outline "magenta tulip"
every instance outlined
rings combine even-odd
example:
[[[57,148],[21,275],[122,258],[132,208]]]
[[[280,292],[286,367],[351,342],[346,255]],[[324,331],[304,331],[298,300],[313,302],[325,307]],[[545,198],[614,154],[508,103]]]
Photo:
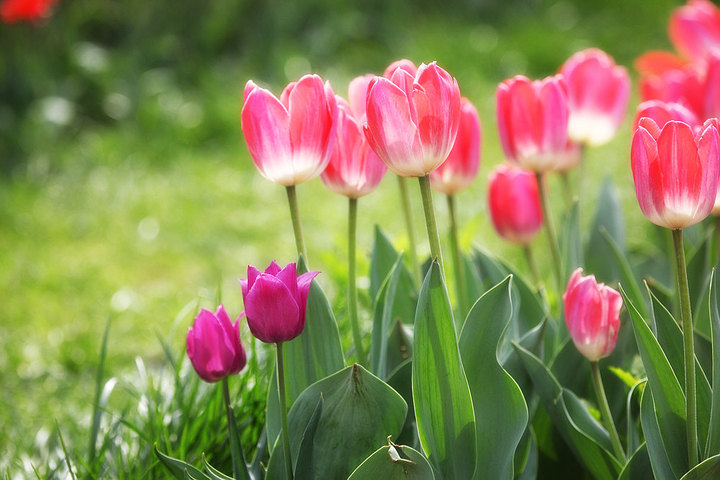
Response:
[[[467,188],[476,177],[480,162],[481,129],[479,117],[476,109],[468,99],[462,97],[461,104],[461,113],[460,124],[454,145],[445,162],[430,173],[430,183],[433,188],[447,195],[453,195]]]
[[[563,297],[566,324],[575,345],[579,352],[589,360],[594,362],[611,354],[616,344],[618,331],[620,326],[619,314],[623,304],[620,294],[615,290],[601,283],[597,283],[594,275],[584,276],[582,268],[578,268],[571,276]]]
[[[601,50],[593,48],[574,53],[563,65],[560,70],[566,81],[569,111],[569,136],[572,141],[587,145],[601,145],[612,139],[626,113],[630,92],[630,79],[625,67],[617,66],[611,57]]]
[[[274,260],[263,273],[252,266],[248,266],[247,279],[240,279],[245,310],[249,328],[252,334],[261,341],[268,343],[275,343],[289,341],[301,334],[305,325],[306,304],[309,291],[313,278],[321,272],[313,271],[297,276],[296,263],[290,263],[282,270]]]
[[[353,114],[354,109],[340,97],[337,97],[338,113],[335,147],[329,163],[321,177],[325,185],[334,192],[350,198],[356,198],[366,195],[371,192],[377,187],[387,171],[386,167],[369,146],[366,139],[359,121]]]
[[[656,122],[649,118],[642,118],[633,138],[631,154],[631,160],[637,198],[643,214],[651,221],[660,226],[672,229],[679,229],[690,226],[704,219],[712,209],[718,187],[718,180],[720,157],[718,146],[718,131],[713,123],[718,123],[710,120],[694,134],[692,127],[685,123],[677,121],[669,121],[661,129]]]
[[[720,11],[712,2],[705,0],[690,0],[686,5],[675,9],[671,16],[669,26],[669,36],[676,49],[686,56],[698,61],[706,60],[711,57],[720,55]]]
[[[524,168],[539,173],[553,170],[557,167],[558,157],[566,150],[568,139],[568,110],[567,97],[562,76],[549,77],[541,81],[532,81],[523,76],[517,76],[500,83],[497,92],[497,119],[501,143],[507,158]]]
[[[329,84],[316,75],[305,75],[296,82],[290,83],[284,90],[279,100],[270,92],[248,81],[244,93],[244,103],[241,115],[242,128],[250,154],[260,173],[270,180],[285,186],[290,186],[307,181],[321,174],[329,161],[335,137],[335,123],[337,116],[337,109],[335,97]]]
[[[240,372],[246,364],[246,355],[239,336],[239,319],[232,323],[224,308],[221,304],[214,313],[203,308],[196,318],[193,325],[188,331],[186,342],[187,353],[194,368],[199,376],[207,382],[216,382],[226,377]]]
[[[633,125],[633,131],[637,130],[641,118],[646,117],[651,118],[660,128],[668,122],[674,120],[683,122],[694,127],[699,125],[700,123],[696,115],[690,110],[681,104],[670,102],[665,102],[658,100],[650,100],[642,103],[638,106]]]
[[[539,231],[543,223],[543,219],[536,176],[531,172],[510,164],[504,164],[496,167],[490,174],[488,192],[488,202],[491,219],[498,234],[508,241],[523,245],[528,245]]]
[[[395,68],[391,79],[377,77],[370,82],[367,100],[365,133],[370,146],[391,171],[399,175],[407,177],[423,177],[444,162],[453,146],[460,122],[460,94],[457,81],[434,62],[428,65],[422,64],[414,76],[403,67]]]

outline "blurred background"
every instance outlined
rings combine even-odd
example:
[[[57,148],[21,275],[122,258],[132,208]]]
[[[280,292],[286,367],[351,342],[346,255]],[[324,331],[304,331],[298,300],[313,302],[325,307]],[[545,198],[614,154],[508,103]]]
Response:
[[[213,307],[219,297],[234,316],[243,308],[236,279],[244,276],[248,264],[265,266],[274,258],[283,264],[294,259],[295,248],[283,188],[258,176],[250,159],[238,124],[244,85],[249,78],[277,93],[303,73],[314,72],[329,80],[338,94],[346,95],[349,79],[368,72],[379,73],[393,60],[405,57],[419,63],[435,60],[457,78],[462,92],[478,107],[483,125],[482,165],[476,184],[458,197],[464,248],[479,245],[525,268],[518,250],[499,241],[485,212],[487,173],[503,159],[495,123],[495,89],[499,81],[516,74],[538,77],[555,73],[565,59],[579,49],[599,46],[632,72],[632,61],[647,49],[671,49],[666,32],[667,18],[680,1],[557,0],[354,1],[138,0],[58,0],[50,17],[32,22],[0,25],[0,393],[0,475],[32,471],[31,465],[57,461],[56,419],[70,445],[84,442],[93,407],[93,385],[104,325],[112,319],[105,371],[121,380],[112,397],[118,406],[131,397],[137,357],[150,371],[166,362],[160,339],[178,354],[184,349],[184,335],[199,307]],[[318,279],[334,304],[344,333],[344,293],[334,286],[345,277],[346,201],[328,192],[318,178],[297,188],[312,266],[324,272]],[[581,224],[590,224],[602,178],[611,175],[625,206],[629,247],[642,240],[645,225],[635,201],[629,164],[630,122],[637,100],[633,101],[625,127],[611,144],[588,151],[582,180]],[[389,175],[376,193],[360,200],[359,232],[360,272],[366,272],[374,222],[378,222],[400,249],[407,244],[395,181]],[[413,189],[420,252],[427,252],[419,196]],[[541,264],[549,268],[542,237],[535,248]],[[436,199],[441,228],[446,228],[444,200]],[[363,314],[368,319],[370,301],[365,294]],[[563,206],[561,191],[554,197],[559,211]]]

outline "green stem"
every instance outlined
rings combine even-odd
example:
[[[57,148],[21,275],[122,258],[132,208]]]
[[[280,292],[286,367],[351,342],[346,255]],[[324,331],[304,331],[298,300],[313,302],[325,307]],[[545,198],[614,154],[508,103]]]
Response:
[[[409,191],[406,178],[401,176],[397,175],[398,183],[400,190],[409,244],[408,248],[409,252],[408,253],[415,279],[419,287],[422,280],[420,276],[420,270],[417,256],[415,235],[414,224],[410,200]]]
[[[244,459],[236,457],[236,452],[238,452],[240,448],[237,444],[238,439],[233,433],[235,429],[232,425],[233,425],[235,421],[231,405],[228,382],[228,378],[226,377],[221,380],[223,397],[226,409],[226,415],[228,426],[228,434],[230,442],[233,468],[233,478],[238,479],[242,478],[240,462],[244,462]]]
[[[714,235],[715,233],[715,245],[716,247],[711,258],[712,265],[716,265],[717,261],[720,256],[720,215],[713,215],[714,224],[715,230]]]
[[[362,344],[362,338],[358,319],[356,279],[356,244],[357,214],[358,198],[349,198],[348,221],[348,253],[349,257],[348,262],[348,307],[350,318],[352,331],[358,362],[362,365],[367,365],[367,359]]]
[[[610,435],[611,442],[617,459],[624,465],[626,457],[623,449],[612,417],[602,381],[601,375],[597,361],[591,361],[591,371],[599,408],[606,427]]]
[[[286,187],[287,196],[289,205],[298,255],[302,255],[307,266],[308,263],[308,258],[300,218],[298,205],[295,185],[291,185]]]
[[[465,319],[466,310],[469,306],[468,304],[466,291],[464,266],[459,242],[458,227],[455,204],[455,199],[454,195],[446,195],[450,220],[450,232],[451,248],[455,277],[458,307],[458,313],[461,319]]]
[[[676,229],[672,231],[677,269],[677,279],[681,310],[681,322],[683,334],[686,407],[686,427],[689,468],[692,469],[698,462],[696,389],[693,327],[689,291],[683,242],[682,229]]]
[[[561,261],[560,256],[557,238],[552,217],[544,174],[536,172],[536,176],[540,198],[541,207],[544,219],[545,227],[551,252],[552,261],[558,292],[562,291],[564,281],[562,273]]]
[[[524,245],[523,249],[527,264],[531,273],[532,280],[536,288],[540,289],[540,278],[530,245]]]
[[[570,211],[573,205],[574,200],[573,199],[573,191],[571,183],[569,177],[569,172],[561,172],[560,175],[561,181],[563,188],[567,210]]]
[[[282,342],[278,342],[276,345],[276,352],[277,356],[276,360],[277,366],[277,378],[281,412],[282,434],[286,472],[289,480],[293,480],[293,473],[290,446],[288,429],[287,412],[286,393],[285,388],[284,369],[282,347]]]
[[[426,225],[432,258],[437,260],[441,270],[444,276],[444,271],[438,231],[435,216],[429,177],[429,174],[418,178],[423,202]]]

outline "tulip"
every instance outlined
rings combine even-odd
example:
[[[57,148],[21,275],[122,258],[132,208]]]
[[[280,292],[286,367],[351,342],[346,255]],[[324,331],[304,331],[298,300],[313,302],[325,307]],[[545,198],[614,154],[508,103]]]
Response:
[[[468,187],[476,177],[480,161],[481,131],[479,117],[476,109],[468,99],[464,98],[461,101],[461,111],[460,124],[454,146],[450,152],[446,161],[430,173],[430,180],[432,188],[448,195],[453,195]]]
[[[300,335],[304,329],[307,298],[313,278],[321,272],[313,271],[297,276],[296,263],[290,263],[282,270],[274,260],[263,273],[252,266],[248,266],[247,278],[240,280],[248,325],[252,334],[261,341],[268,343],[275,343],[288,341]]]
[[[603,144],[612,139],[625,115],[630,92],[630,80],[625,67],[617,66],[611,57],[599,49],[587,49],[574,54],[564,63],[560,70],[566,81],[569,111],[569,137],[575,142],[594,146]]]
[[[203,309],[194,320],[194,324],[188,331],[186,343],[188,356],[195,370],[200,377],[207,382],[216,382],[241,371],[246,364],[246,355],[239,336],[239,319],[232,323],[224,308],[221,304],[214,313],[208,310]]]
[[[671,16],[669,26],[669,34],[671,41],[677,50],[687,57],[699,61],[703,61],[720,54],[720,11],[712,2],[705,0],[690,0],[686,5],[675,9]]]
[[[428,65],[421,65],[414,76],[403,68],[396,68],[391,79],[376,77],[368,87],[365,134],[372,148],[391,171],[399,175],[409,177],[422,177],[438,167],[448,156],[456,137],[460,119],[460,94],[457,81],[434,62]]]
[[[510,164],[504,164],[496,167],[490,174],[488,192],[488,202],[491,219],[495,228],[499,235],[508,241],[522,245],[528,245],[534,238],[542,226],[543,221],[537,181],[535,175],[531,172]]]
[[[711,212],[718,187],[719,162],[718,131],[711,121],[707,121],[697,134],[693,133],[692,127],[685,123],[677,121],[669,121],[661,129],[656,122],[649,118],[642,118],[633,138],[631,154],[632,169],[638,201],[643,214],[651,221],[660,226],[672,229],[679,229],[690,226],[704,219]]]
[[[270,180],[285,186],[292,186],[309,180],[321,174],[329,162],[334,144],[337,109],[335,97],[329,84],[316,75],[305,75],[296,82],[290,83],[284,90],[279,100],[269,91],[259,87],[253,81],[248,81],[244,93],[244,103],[241,115],[242,130],[252,158],[260,173]]]
[[[48,17],[50,15],[52,7],[56,0],[4,0],[0,6],[0,20],[5,23],[14,23],[24,21],[32,21]]]
[[[705,84],[702,73],[691,66],[686,66],[679,69],[670,69],[654,74],[642,76],[640,82],[640,93],[643,101],[656,100],[682,104],[692,111],[697,117],[704,117],[705,111]]]
[[[349,103],[356,119],[357,119],[363,126],[366,120],[366,104],[368,87],[376,75],[368,74],[365,75],[356,77],[349,83],[348,94]]]
[[[659,127],[663,126],[668,122],[674,120],[683,122],[693,127],[700,125],[698,118],[693,112],[681,104],[670,102],[665,102],[658,100],[650,100],[642,103],[638,106],[633,125],[633,131],[637,130],[641,118],[646,117],[651,118]]]
[[[389,65],[383,73],[383,77],[390,79],[392,78],[396,70],[402,70],[404,71],[414,78],[417,72],[417,68],[415,64],[411,61],[407,59],[402,59],[394,62]]]

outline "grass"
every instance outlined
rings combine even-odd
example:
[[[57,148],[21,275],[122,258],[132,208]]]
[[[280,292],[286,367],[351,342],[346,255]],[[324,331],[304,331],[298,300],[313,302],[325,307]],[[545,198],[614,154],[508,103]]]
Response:
[[[166,452],[199,463],[202,449],[216,466],[227,466],[229,458],[223,448],[221,399],[218,391],[196,380],[184,359],[184,335],[199,307],[214,307],[220,298],[233,316],[243,309],[237,278],[244,276],[247,265],[266,266],[272,258],[283,264],[294,260],[295,248],[283,189],[258,176],[249,158],[237,124],[242,85],[252,74],[241,60],[214,63],[197,87],[182,90],[163,69],[151,71],[140,79],[141,96],[133,119],[109,126],[65,130],[39,118],[25,128],[37,132],[37,143],[24,166],[0,182],[0,290],[4,292],[0,330],[0,443],[3,447],[0,474],[13,478],[60,477],[67,474],[66,457],[79,472],[92,472],[96,478],[162,478],[150,449],[154,441]],[[561,1],[545,7],[540,22],[531,15],[495,26],[477,19],[420,19],[415,32],[406,33],[383,62],[404,56],[420,61],[436,59],[457,77],[464,93],[478,106],[483,124],[483,159],[478,181],[458,198],[462,245],[479,245],[525,268],[519,250],[500,241],[492,230],[485,206],[487,174],[503,158],[494,121],[494,93],[497,82],[514,73],[550,74],[574,49],[598,43],[627,62],[655,39],[649,38],[631,48],[597,27],[585,29],[583,11]],[[319,179],[297,187],[311,265],[324,273],[318,278],[334,305],[346,351],[351,344],[342,291],[337,290],[345,276],[346,201],[326,191]],[[636,205],[629,167],[629,119],[612,144],[588,152],[582,182],[581,225],[589,225],[596,206],[593,200],[605,175],[611,175],[626,208],[628,239],[642,239],[647,227]],[[407,246],[395,183],[389,175],[376,193],[360,200],[358,239],[361,273],[367,271],[373,224],[378,222],[400,248]],[[253,375],[242,373],[232,381],[241,421],[262,415],[267,349],[258,345]],[[321,72],[342,94],[351,76],[363,73],[355,56]],[[419,244],[427,251],[418,190],[412,186]],[[359,283],[365,305],[360,314],[368,329],[369,303],[366,278]],[[559,181],[550,184],[556,212],[564,210]],[[246,448],[257,440],[259,419],[248,423]],[[549,270],[542,237],[535,249],[543,271]],[[447,229],[443,201],[436,200],[440,229]],[[111,324],[107,348],[101,356],[101,339],[109,320]],[[88,445],[97,430],[94,456]],[[104,358],[102,375],[98,377],[98,359]],[[248,331],[241,333],[246,346],[251,342]]]

